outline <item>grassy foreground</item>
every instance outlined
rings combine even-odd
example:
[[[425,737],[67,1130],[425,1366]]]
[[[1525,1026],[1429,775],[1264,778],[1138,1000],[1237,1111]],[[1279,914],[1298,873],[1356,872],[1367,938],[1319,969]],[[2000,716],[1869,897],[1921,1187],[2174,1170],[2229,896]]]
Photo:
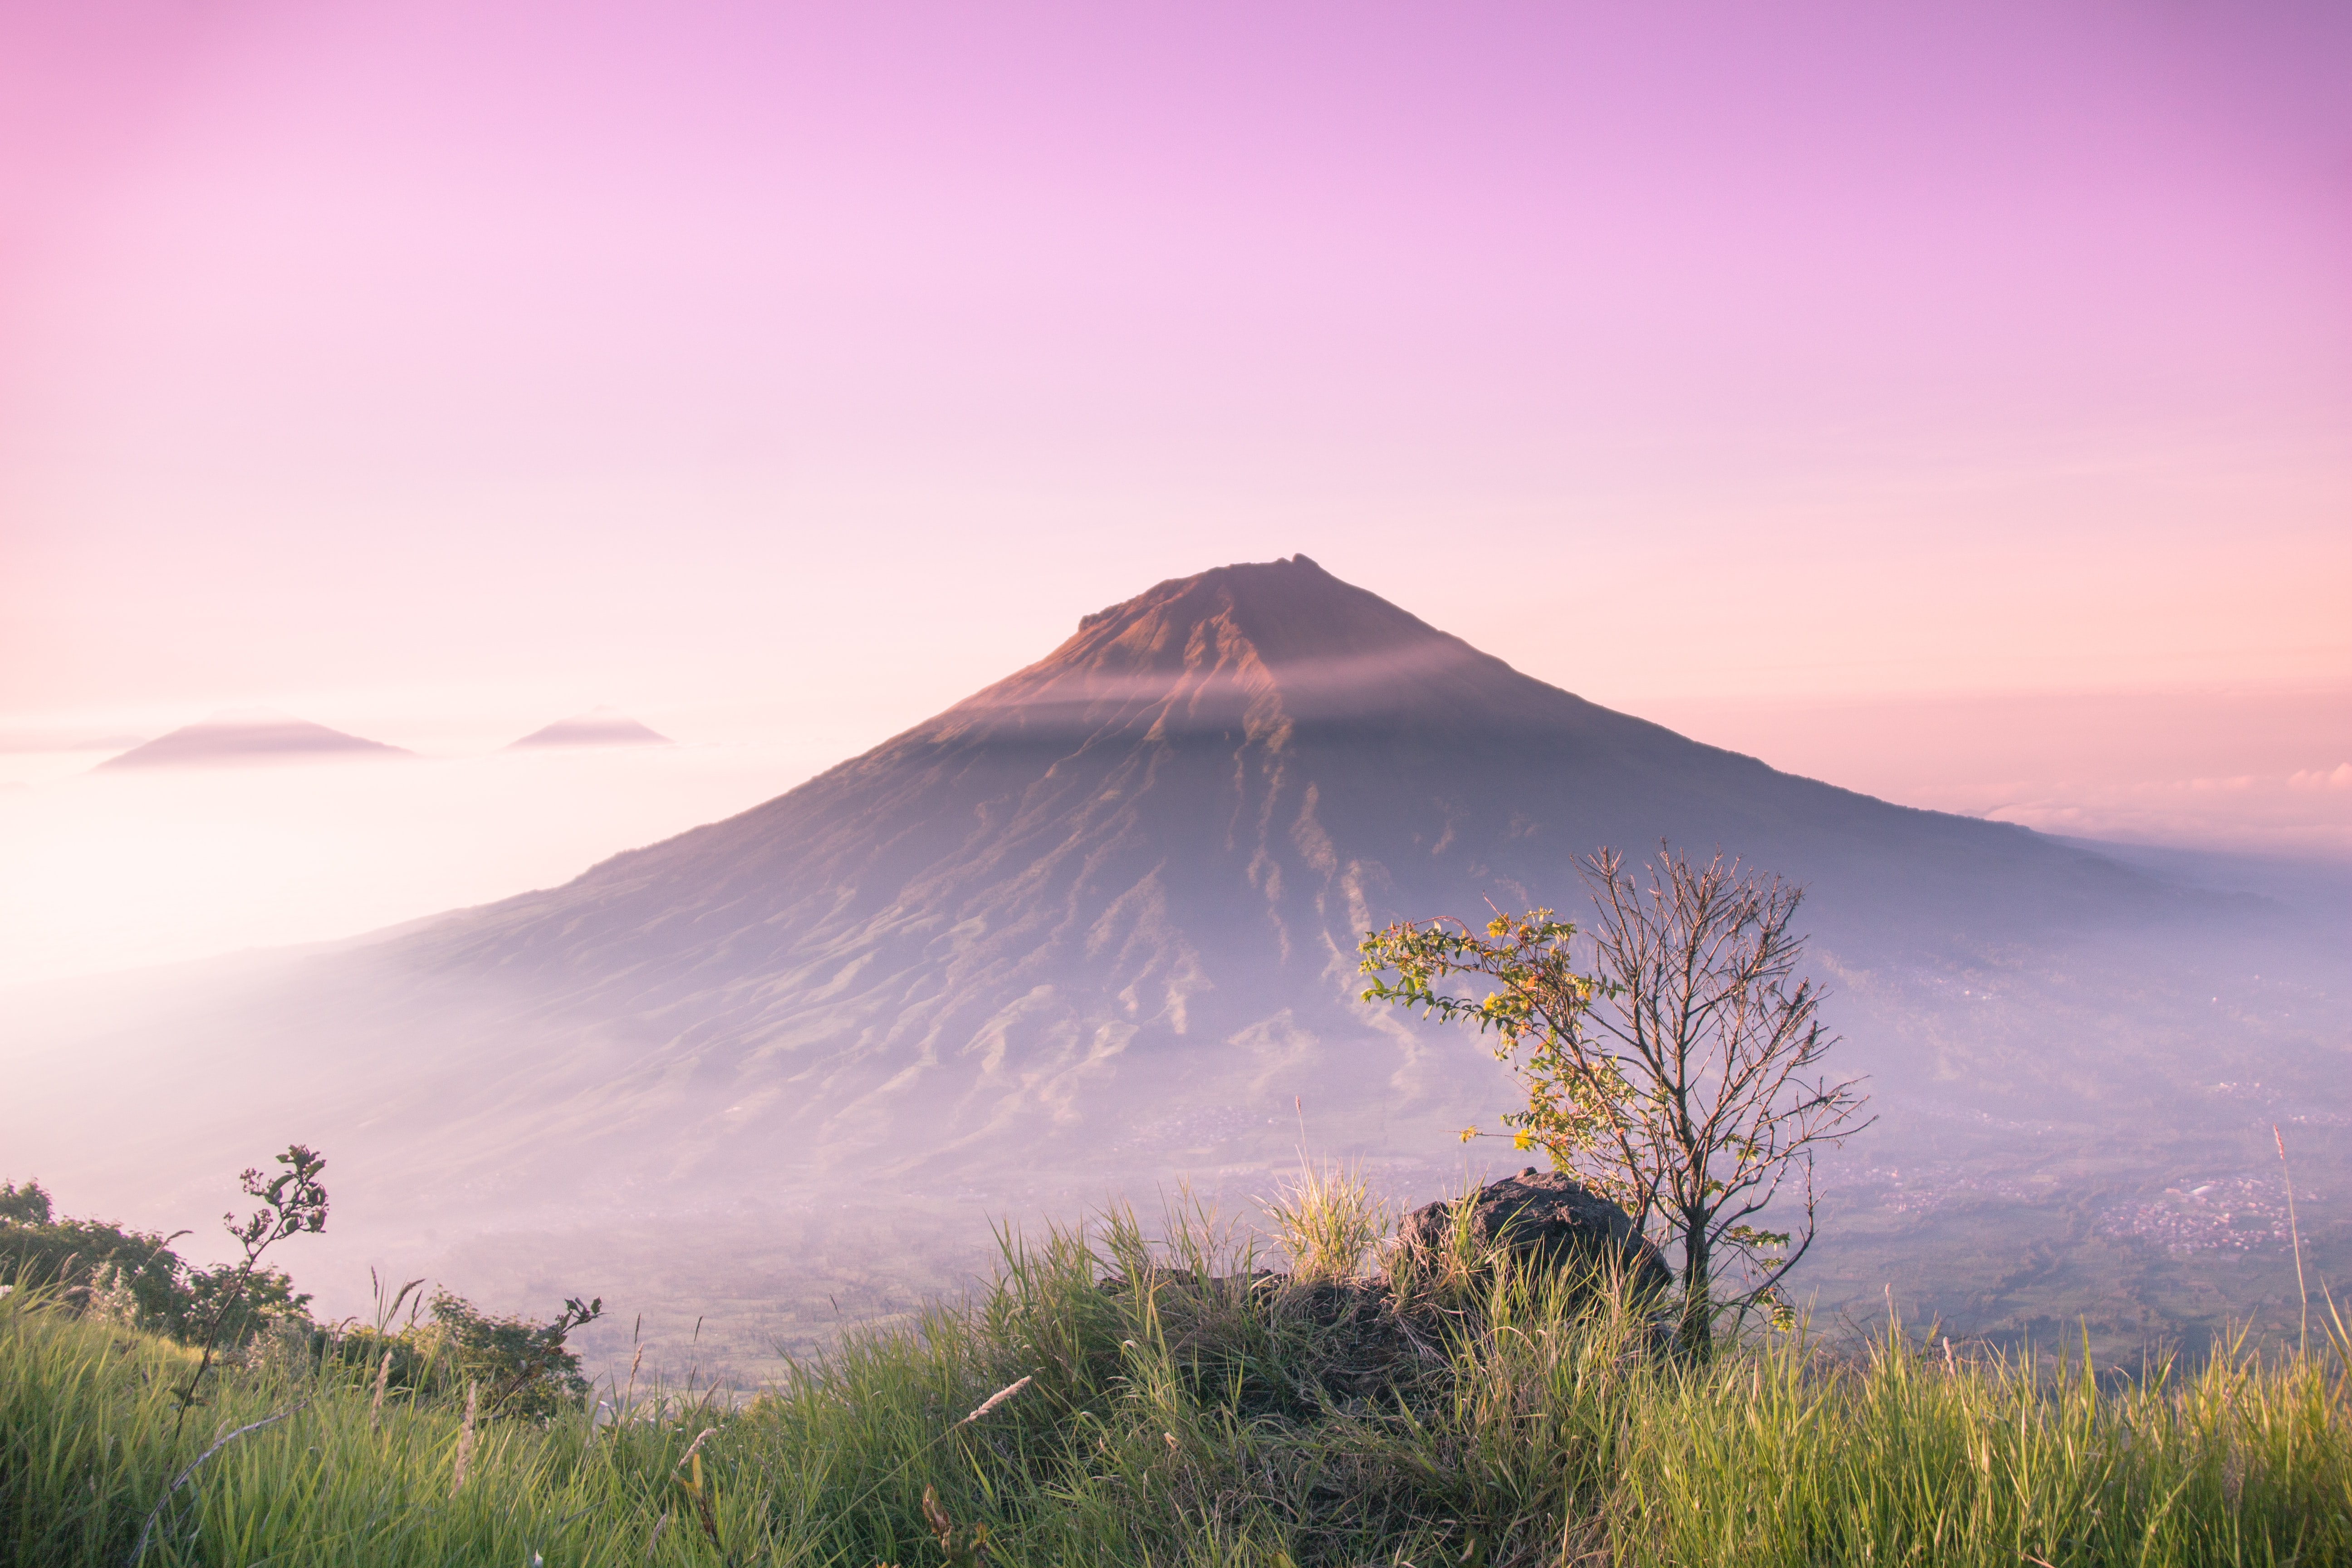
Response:
[[[377,1389],[370,1369],[304,1335],[267,1342],[226,1373],[176,1432],[172,1389],[190,1353],[167,1341],[72,1315],[33,1289],[0,1298],[0,1552],[17,1564],[130,1563],[152,1515],[144,1564],[839,1564],[1028,1563],[1796,1564],[2352,1564],[2352,1348],[2338,1326],[2307,1352],[2240,1353],[2103,1382],[2064,1363],[1975,1357],[1897,1332],[1844,1357],[1787,1337],[1734,1347],[1699,1369],[1660,1362],[1643,1322],[1559,1281],[1495,1276],[1460,1254],[1365,1267],[1371,1234],[1342,1211],[1291,1208],[1290,1252],[1310,1261],[1285,1282],[1252,1281],[1250,1254],[1198,1222],[1152,1247],[1129,1218],[1008,1248],[997,1288],[971,1304],[934,1308],[919,1330],[859,1337],[740,1405],[625,1385],[603,1389],[593,1409],[467,1422],[461,1394]]]

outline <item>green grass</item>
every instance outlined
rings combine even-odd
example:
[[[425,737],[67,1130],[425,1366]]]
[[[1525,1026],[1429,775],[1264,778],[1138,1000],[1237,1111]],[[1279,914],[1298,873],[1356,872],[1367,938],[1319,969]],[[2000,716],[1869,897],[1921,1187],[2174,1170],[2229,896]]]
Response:
[[[0,1299],[0,1541],[16,1563],[124,1563],[165,1489],[220,1433],[291,1410],[205,1459],[162,1512],[146,1564],[924,1564],[978,1560],[969,1542],[985,1525],[988,1561],[1020,1563],[1806,1564],[2337,1564],[2352,1563],[2352,1347],[2338,1331],[2308,1352],[2239,1348],[2200,1364],[2092,1378],[2079,1362],[1973,1356],[1896,1331],[1847,1355],[1788,1337],[1736,1345],[1703,1369],[1660,1363],[1639,1316],[1567,1282],[1482,1274],[1459,1254],[1377,1271],[1349,1253],[1375,1230],[1309,1205],[1290,1225],[1313,1266],[1280,1286],[1252,1280],[1249,1244],[1193,1216],[1154,1247],[1126,1216],[1029,1246],[1010,1242],[998,1286],[969,1303],[935,1305],[916,1326],[856,1335],[751,1402],[607,1386],[601,1411],[481,1423],[461,1489],[454,1485],[465,1404],[458,1393],[401,1394],[373,1411],[373,1371],[288,1340],[227,1371],[175,1436],[171,1388],[189,1355],[170,1342],[68,1314],[35,1289]],[[927,1489],[954,1527],[946,1549],[925,1520]],[[979,1421],[960,1418],[1023,1376],[1031,1382]],[[1362,1202],[1341,1182],[1315,1204]]]

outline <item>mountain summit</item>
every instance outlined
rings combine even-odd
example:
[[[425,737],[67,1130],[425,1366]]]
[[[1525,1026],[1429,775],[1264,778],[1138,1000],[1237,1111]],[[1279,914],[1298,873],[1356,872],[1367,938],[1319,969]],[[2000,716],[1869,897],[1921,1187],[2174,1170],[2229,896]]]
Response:
[[[1024,732],[1128,725],[1140,719],[1168,734],[1240,728],[1255,736],[1287,722],[1370,717],[1418,721],[1470,711],[1493,719],[1531,718],[1559,694],[1365,590],[1345,584],[1303,555],[1265,563],[1233,565],[1160,584],[1141,595],[1082,618],[1075,634],[1045,658],[961,702],[934,722],[936,734]]]

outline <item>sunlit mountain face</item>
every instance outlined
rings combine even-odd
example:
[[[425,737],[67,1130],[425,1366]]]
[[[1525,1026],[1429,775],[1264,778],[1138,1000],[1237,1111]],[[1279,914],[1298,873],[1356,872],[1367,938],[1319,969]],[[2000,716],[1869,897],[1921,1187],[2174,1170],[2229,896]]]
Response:
[[[1801,882],[1847,1068],[1870,1074],[1881,1120],[1824,1173],[1833,1226],[1810,1276],[1829,1300],[1877,1300],[1885,1285],[1993,1331],[2084,1313],[2124,1332],[2211,1318],[2244,1300],[2195,1274],[2215,1257],[2147,1239],[2184,1165],[2238,1172],[2265,1119],[2352,1119],[2341,955],[2321,936],[2330,889],[2281,891],[2215,863],[2138,865],[2013,826],[1905,808],[1772,769],[1546,686],[1299,557],[1176,579],[1084,619],[1060,648],[931,719],[750,812],[606,860],[575,880],[328,952],[184,976],[154,1013],[128,999],[20,1021],[57,1043],[36,1091],[60,1117],[9,1116],[10,1141],[97,1184],[164,1193],[294,1135],[331,1150],[355,1194],[350,1247],[459,1250],[493,1233],[509,1259],[547,1241],[669,1291],[741,1302],[835,1276],[858,1247],[822,1215],[884,1215],[898,1255],[984,1238],[985,1215],[1048,1215],[1178,1178],[1244,1194],[1299,1146],[1365,1159],[1402,1197],[1459,1178],[1458,1129],[1506,1109],[1511,1087],[1481,1040],[1360,1003],[1356,943],[1387,921],[1548,906],[1584,916],[1574,860],[1599,847],[1729,855]],[[136,1088],[108,1125],[179,1128],[167,1142],[71,1130],[99,1072]],[[698,1235],[741,1264],[675,1261]],[[2280,1261],[2241,1247],[2240,1284]]]

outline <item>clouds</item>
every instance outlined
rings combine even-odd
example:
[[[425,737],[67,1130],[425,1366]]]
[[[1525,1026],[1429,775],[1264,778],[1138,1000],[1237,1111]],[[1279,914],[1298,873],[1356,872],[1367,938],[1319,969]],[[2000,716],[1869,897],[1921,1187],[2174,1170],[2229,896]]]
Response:
[[[2338,686],[2278,689],[2215,687],[2192,691],[1999,695],[1810,701],[1717,700],[1659,703],[1652,715],[1782,766],[1906,804],[2000,819],[2062,835],[2352,862],[2352,763],[2330,763],[2352,748],[2352,691]]]

